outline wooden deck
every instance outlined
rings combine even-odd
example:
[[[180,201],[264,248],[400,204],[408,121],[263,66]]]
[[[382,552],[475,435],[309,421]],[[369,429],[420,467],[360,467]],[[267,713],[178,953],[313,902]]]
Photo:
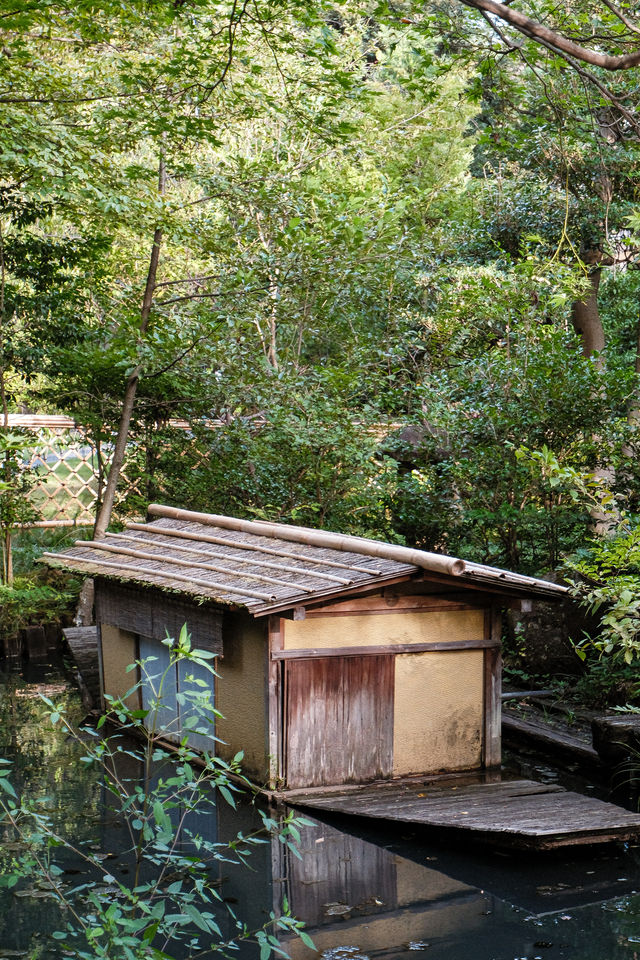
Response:
[[[288,793],[282,798],[292,806],[397,823],[411,824],[435,831],[443,838],[477,842],[499,847],[541,850],[625,840],[640,836],[640,816],[609,803],[568,791],[562,787],[523,780],[489,783],[446,783],[376,784],[366,788]]]
[[[71,652],[77,671],[78,684],[85,709],[90,710],[100,708],[100,685],[98,655],[97,626],[73,627],[63,629],[63,634]]]

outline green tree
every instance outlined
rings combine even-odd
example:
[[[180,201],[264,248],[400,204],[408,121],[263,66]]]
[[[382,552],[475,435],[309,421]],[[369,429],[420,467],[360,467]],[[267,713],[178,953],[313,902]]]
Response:
[[[9,432],[6,427],[0,433],[0,535],[2,542],[2,559],[3,583],[11,588],[14,581],[12,546],[13,537],[17,528],[35,519],[35,511],[28,498],[28,494],[35,481],[34,473],[25,466],[24,459],[28,454],[28,440],[15,432]]]
[[[564,463],[586,470],[619,458],[626,436],[625,405],[634,387],[632,376],[618,366],[605,370],[584,360],[575,339],[552,323],[540,325],[540,272],[529,262],[530,277],[520,270],[512,277],[497,269],[473,270],[473,278],[461,271],[435,286],[440,301],[428,326],[432,353],[450,360],[441,371],[426,371],[419,391],[422,401],[419,440],[393,454],[408,466],[398,495],[397,520],[405,534],[423,544],[497,565],[533,572],[555,568],[565,551],[573,549],[586,536],[587,515],[564,491],[554,490],[545,479],[534,477],[515,455],[522,442],[534,450],[547,446]],[[553,319],[555,300],[570,302],[570,296],[550,284],[545,301]]]

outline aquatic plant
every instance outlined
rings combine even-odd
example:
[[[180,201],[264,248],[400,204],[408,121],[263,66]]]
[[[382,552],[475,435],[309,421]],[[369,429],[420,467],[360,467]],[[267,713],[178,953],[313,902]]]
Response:
[[[74,727],[63,706],[42,695],[52,722],[83,745],[81,762],[98,771],[98,780],[107,798],[103,808],[126,839],[120,852],[96,849],[89,841],[64,836],[52,817],[46,797],[18,796],[12,783],[10,761],[0,759],[0,824],[25,844],[0,880],[9,889],[35,882],[62,906],[63,924],[52,934],[61,951],[83,960],[148,960],[169,960],[235,953],[241,940],[257,943],[261,960],[275,953],[286,957],[278,941],[278,933],[297,933],[308,946],[314,946],[284,902],[282,913],[272,912],[262,928],[252,928],[236,915],[222,894],[220,869],[223,864],[245,864],[254,847],[271,841],[273,835],[296,854],[300,821],[288,815],[277,821],[258,807],[262,828],[224,842],[216,836],[217,806],[221,801],[235,808],[238,793],[255,789],[241,773],[241,752],[228,763],[213,754],[215,711],[210,692],[215,673],[210,652],[193,649],[185,624],[177,640],[166,638],[170,661],[162,672],[154,673],[155,656],[138,661],[127,669],[138,678],[122,698],[106,697],[107,709],[94,726]],[[71,881],[63,863],[70,854],[83,865],[82,875]],[[180,670],[181,690],[175,697],[181,713],[170,709],[172,677]]]

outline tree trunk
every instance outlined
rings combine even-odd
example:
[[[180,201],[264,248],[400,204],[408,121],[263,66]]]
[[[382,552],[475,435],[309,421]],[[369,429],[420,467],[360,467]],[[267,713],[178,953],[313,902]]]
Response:
[[[597,354],[595,362],[601,370],[604,366],[605,338],[597,301],[602,272],[602,266],[597,266],[590,272],[590,292],[584,300],[573,302],[571,319],[575,330],[581,340],[583,354],[587,359]],[[612,532],[619,520],[619,512],[614,505],[608,508],[603,506],[595,506],[590,511],[593,524],[593,532],[598,537],[605,537]],[[611,466],[595,467],[593,475],[608,490],[612,490],[616,477],[615,469]]]
[[[9,427],[9,418],[4,351],[5,329],[5,298],[6,272],[4,250],[4,236],[0,222],[0,328],[1,332],[0,349],[0,397],[2,412],[2,427],[7,434]],[[2,544],[3,572],[4,583],[9,586],[13,585],[12,529],[8,525],[3,532]],[[10,455],[8,449],[5,455],[4,472],[5,481],[8,486],[11,482],[11,474]]]
[[[597,267],[590,273],[590,291],[585,300],[573,302],[571,317],[574,329],[581,340],[583,355],[588,358],[597,352],[601,357],[605,348],[605,337],[599,312],[597,300],[602,271],[602,267]],[[602,366],[602,358],[597,362]]]
[[[104,496],[98,512],[94,529],[94,539],[103,538],[111,519],[118,482],[124,461],[130,426],[142,366],[138,363],[129,375],[126,384],[120,420],[113,454],[104,491]],[[146,333],[151,312],[156,281],[159,256],[163,235],[162,229],[158,226],[154,232],[154,236],[141,312],[141,319],[139,333],[141,337]],[[164,193],[166,181],[164,159],[160,158],[158,188],[160,195]]]

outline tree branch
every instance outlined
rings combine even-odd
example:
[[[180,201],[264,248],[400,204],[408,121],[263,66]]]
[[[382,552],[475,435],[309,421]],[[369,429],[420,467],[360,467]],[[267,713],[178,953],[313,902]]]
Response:
[[[625,70],[640,65],[640,50],[634,53],[617,56],[598,52],[587,48],[502,3],[495,0],[459,0],[466,6],[495,16],[509,24],[526,37],[540,43],[555,53],[567,56],[579,61],[611,71]]]
[[[596,87],[604,98],[610,101],[620,113],[629,123],[637,135],[640,135],[640,121],[636,115],[627,109],[615,95],[595,75],[586,69],[572,57],[555,48],[540,38],[538,42],[552,52],[566,61],[576,72],[580,76]]]
[[[125,456],[130,424],[133,413],[139,378],[142,370],[141,364],[137,363],[127,379],[118,429],[103,499],[98,509],[94,531],[94,539],[100,539],[104,537],[111,518],[118,482]],[[163,239],[162,227],[156,226],[154,233],[145,288],[141,307],[139,332],[141,339],[147,331],[151,314],[161,246]],[[166,184],[165,154],[161,153],[158,166],[158,194],[161,198],[165,194]]]
[[[206,299],[222,299],[226,297],[236,297],[260,292],[264,292],[269,289],[269,285],[265,285],[252,288],[241,288],[237,290],[220,290],[208,293],[196,293],[183,295],[157,302],[157,307],[166,306],[176,303]]]
[[[154,289],[158,289],[164,287],[185,284],[197,284],[208,280],[221,278],[223,274],[212,274],[199,277],[192,277],[180,279],[157,282]]]
[[[609,0],[602,0],[605,6],[630,30],[635,33],[640,34],[640,27],[633,22],[625,13]]]
[[[500,38],[507,48],[507,53],[513,52],[519,50],[519,45],[512,43],[499,27],[485,11],[481,10],[480,13],[492,30]]]

